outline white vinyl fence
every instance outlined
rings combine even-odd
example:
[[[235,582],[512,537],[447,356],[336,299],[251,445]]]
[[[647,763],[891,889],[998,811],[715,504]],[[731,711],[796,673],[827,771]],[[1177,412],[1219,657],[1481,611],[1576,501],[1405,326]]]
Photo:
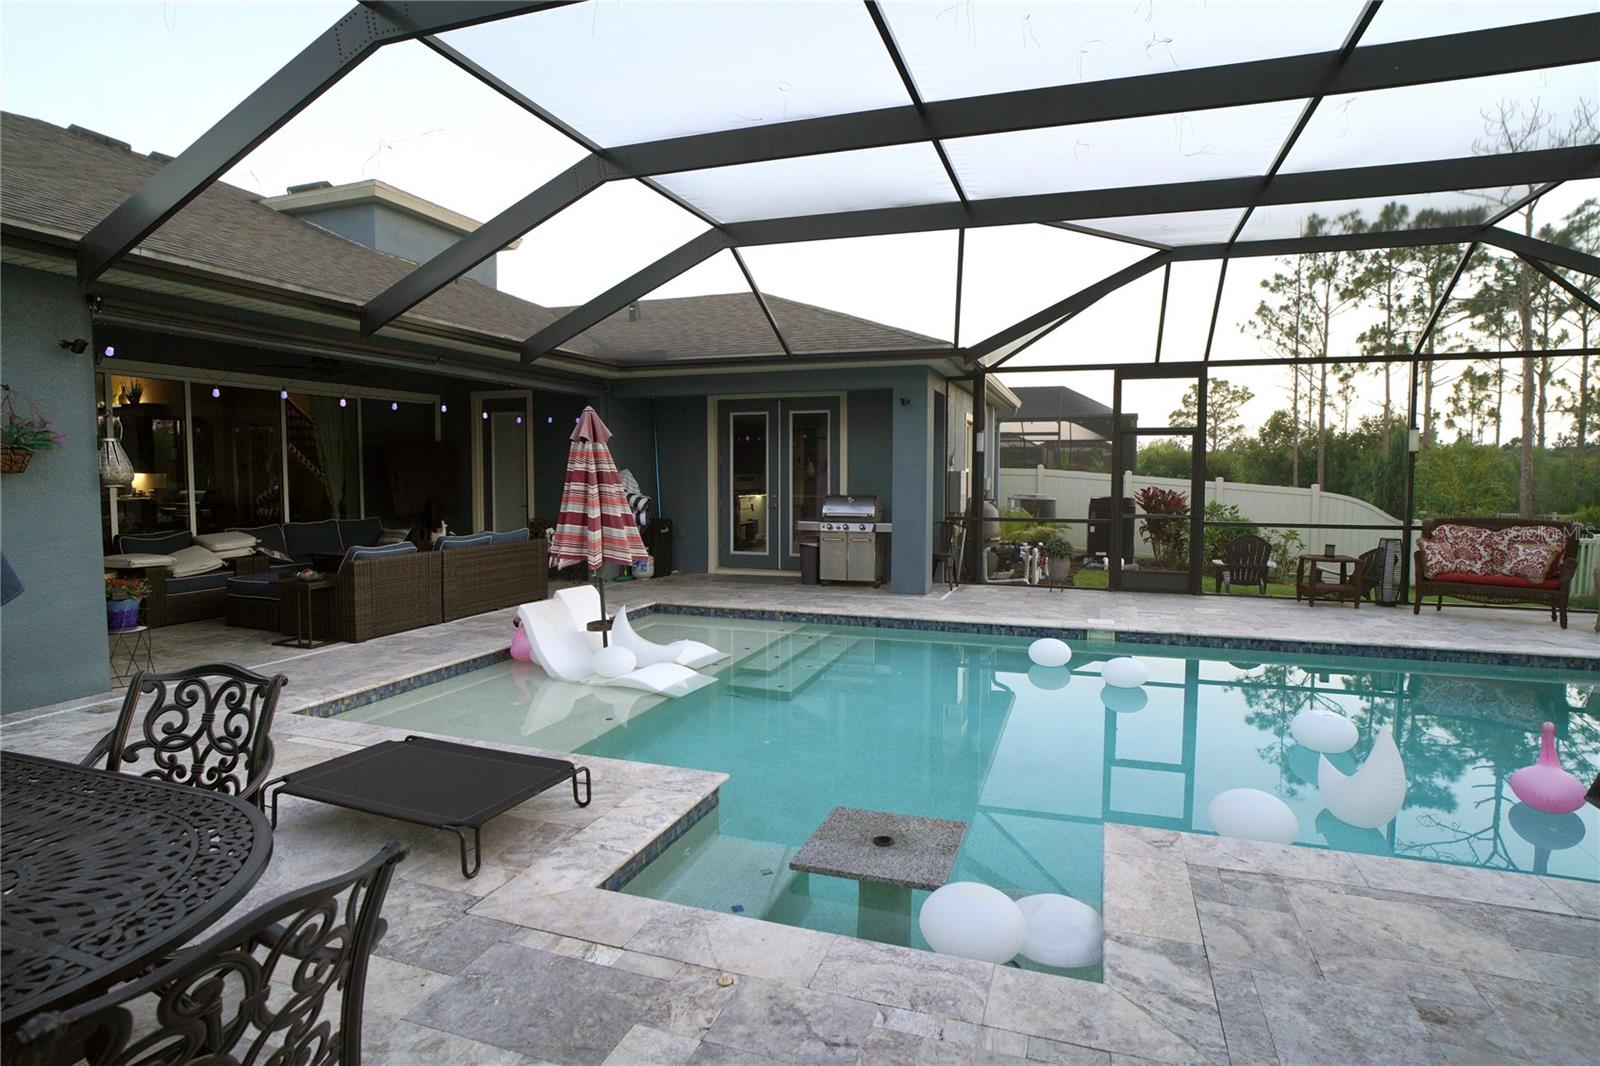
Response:
[[[1332,543],[1337,553],[1355,555],[1376,547],[1381,538],[1400,536],[1401,520],[1362,500],[1345,495],[1324,492],[1317,486],[1302,488],[1244,483],[1231,483],[1219,478],[1206,483],[1205,502],[1218,501],[1236,506],[1247,521],[1297,528],[1306,552],[1320,552],[1324,545]],[[1110,474],[1056,470],[1039,466],[1033,469],[1001,468],[998,504],[1006,508],[1013,496],[1035,494],[1055,499],[1055,517],[1081,519],[1088,516],[1090,498],[1110,496]],[[1129,475],[1127,492],[1130,496],[1149,485],[1188,492],[1189,482],[1185,479],[1154,477]],[[1382,530],[1341,529],[1315,530],[1302,525],[1381,525],[1393,528]],[[1076,548],[1081,551],[1086,541],[1086,527],[1076,524],[1068,529]]]

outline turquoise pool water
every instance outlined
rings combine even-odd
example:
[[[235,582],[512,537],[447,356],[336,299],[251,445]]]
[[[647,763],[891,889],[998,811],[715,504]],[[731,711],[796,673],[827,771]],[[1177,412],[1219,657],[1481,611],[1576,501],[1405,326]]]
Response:
[[[1507,783],[1511,771],[1536,759],[1541,721],[1556,723],[1563,765],[1587,782],[1600,768],[1600,681],[1594,674],[1181,648],[1078,645],[1068,671],[1031,668],[1025,638],[656,615],[639,627],[654,640],[692,636],[732,652],[716,683],[686,698],[670,701],[550,682],[526,663],[501,664],[347,713],[345,718],[729,773],[718,808],[633,880],[624,891],[852,935],[860,919],[854,882],[790,872],[787,861],[835,806],[865,807],[968,822],[952,878],[990,883],[1014,896],[1057,891],[1099,906],[1104,821],[1212,833],[1207,804],[1227,788],[1256,787],[1283,799],[1300,819],[1300,845],[1600,880],[1600,809],[1553,817],[1518,804]],[[1308,706],[1332,709],[1356,722],[1361,740],[1333,763],[1348,772],[1362,761],[1378,729],[1393,728],[1409,782],[1403,811],[1380,830],[1346,826],[1325,809],[1317,790],[1317,755],[1294,742],[1288,723]],[[1102,701],[1101,661],[1132,652],[1151,668],[1142,708],[1117,710]],[[912,921],[909,942],[922,946]]]

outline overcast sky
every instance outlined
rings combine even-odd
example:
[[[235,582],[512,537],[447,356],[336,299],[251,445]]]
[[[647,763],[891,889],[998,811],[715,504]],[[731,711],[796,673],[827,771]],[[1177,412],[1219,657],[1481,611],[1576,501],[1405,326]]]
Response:
[[[346,3],[42,3],[8,0],[0,6],[4,53],[3,107],[65,126],[73,122],[130,142],[136,151],[177,153],[349,8]],[[245,159],[225,180],[271,196],[302,182],[378,178],[482,221],[583,156],[582,149],[416,42],[386,46]],[[953,328],[956,236],[937,233],[752,249],[745,256],[759,284],[770,292],[949,339]],[[582,200],[499,257],[501,288],[544,305],[578,304],[701,231],[704,223],[636,183],[614,183]],[[1143,248],[1040,226],[970,231],[960,339],[970,343],[1147,254]],[[1161,275],[1155,273],[1106,300],[1026,353],[1028,362],[1147,361],[1154,344]],[[1216,264],[1188,264],[1174,270],[1162,358],[1199,358],[1218,276]],[[1257,342],[1237,328],[1254,309],[1271,262],[1243,260],[1230,265],[1214,349],[1216,359],[1262,354]],[[744,282],[725,252],[654,295],[675,296],[744,290]],[[1252,424],[1283,403],[1281,371],[1235,369],[1226,377],[1257,392],[1245,415]],[[1143,424],[1162,423],[1184,386],[1154,384],[1137,405]],[[1109,375],[1064,376],[1014,375],[1013,384],[1069,383],[1109,403]],[[1551,193],[1539,221],[1554,221],[1600,182]],[[1366,321],[1352,313],[1335,336],[1346,349]],[[1355,415],[1371,410],[1381,391],[1368,387]],[[593,92],[596,83],[577,79],[573,91]]]

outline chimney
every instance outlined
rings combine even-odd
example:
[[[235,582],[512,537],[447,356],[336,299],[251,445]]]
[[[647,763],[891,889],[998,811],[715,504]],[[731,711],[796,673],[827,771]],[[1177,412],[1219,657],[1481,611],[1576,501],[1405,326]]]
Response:
[[[628,305],[628,321],[638,321],[641,317],[640,301],[635,300]]]

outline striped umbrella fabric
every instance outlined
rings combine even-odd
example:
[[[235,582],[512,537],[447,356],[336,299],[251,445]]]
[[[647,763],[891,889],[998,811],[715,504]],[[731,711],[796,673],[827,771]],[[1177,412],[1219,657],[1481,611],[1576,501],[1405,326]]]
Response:
[[[647,554],[607,442],[613,435],[592,407],[585,407],[573,432],[559,513],[550,548],[550,557],[558,563],[584,562],[592,569],[598,569],[604,561],[629,566]]]

